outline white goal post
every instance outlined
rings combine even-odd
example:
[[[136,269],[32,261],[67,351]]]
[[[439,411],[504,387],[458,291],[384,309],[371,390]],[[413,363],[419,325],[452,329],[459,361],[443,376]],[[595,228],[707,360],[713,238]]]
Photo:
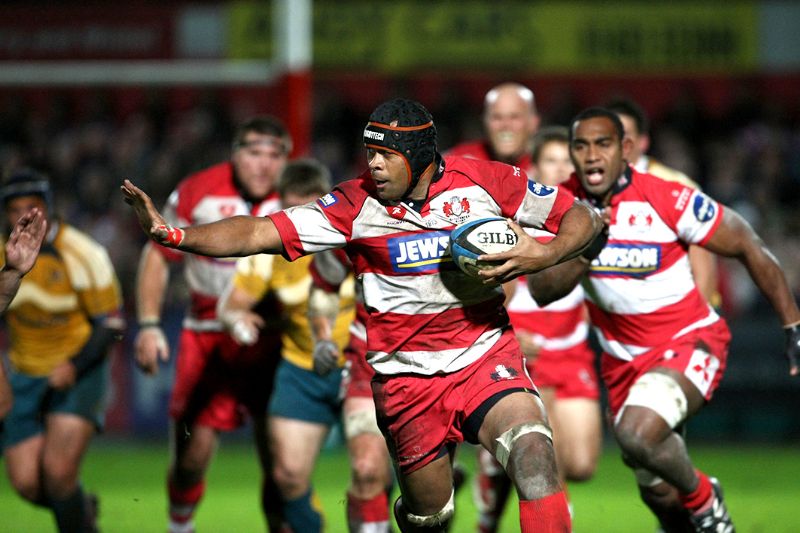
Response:
[[[198,85],[262,85],[271,82],[283,70],[270,61],[252,60],[188,60],[121,60],[99,61],[90,60],[74,61],[0,61],[0,86],[13,87],[38,86],[107,86],[112,85],[163,86],[187,84]]]

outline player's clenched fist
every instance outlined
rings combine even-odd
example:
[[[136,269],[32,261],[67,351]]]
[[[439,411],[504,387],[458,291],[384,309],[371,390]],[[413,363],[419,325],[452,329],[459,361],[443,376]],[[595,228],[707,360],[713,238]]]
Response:
[[[316,342],[313,352],[313,369],[315,373],[321,376],[327,376],[333,369],[337,368],[340,355],[339,349],[337,344],[330,340],[320,340]]]
[[[123,193],[125,202],[133,207],[139,221],[140,225],[147,236],[156,242],[162,245],[177,248],[183,240],[184,232],[179,228],[174,228],[166,223],[162,216],[155,207],[150,197],[143,191],[128,180],[125,179],[121,189]]]

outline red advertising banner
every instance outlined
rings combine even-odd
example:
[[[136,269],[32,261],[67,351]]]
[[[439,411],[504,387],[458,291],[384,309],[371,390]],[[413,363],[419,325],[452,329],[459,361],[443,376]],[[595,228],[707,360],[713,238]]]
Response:
[[[166,59],[174,57],[173,35],[176,10],[172,7],[156,6],[130,6],[105,4],[93,6],[54,6],[4,7],[0,12],[0,60]]]

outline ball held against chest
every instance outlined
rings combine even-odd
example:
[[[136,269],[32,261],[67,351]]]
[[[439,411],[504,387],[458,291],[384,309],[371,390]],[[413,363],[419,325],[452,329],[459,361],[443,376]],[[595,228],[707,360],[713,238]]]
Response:
[[[491,217],[471,221],[456,227],[450,234],[450,251],[453,261],[462,271],[471,276],[476,277],[481,269],[493,267],[496,263],[477,260],[478,256],[485,254],[492,254],[506,252],[515,247],[518,241],[518,237],[505,219],[500,217]]]

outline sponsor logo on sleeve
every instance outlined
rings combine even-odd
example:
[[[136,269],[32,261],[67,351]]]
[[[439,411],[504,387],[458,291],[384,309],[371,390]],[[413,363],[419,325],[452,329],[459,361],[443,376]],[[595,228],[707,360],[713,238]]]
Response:
[[[642,277],[659,269],[661,262],[661,245],[655,244],[608,244],[591,264],[591,273],[599,275],[616,275]]]
[[[450,231],[434,231],[402,236],[388,239],[387,244],[390,261],[395,272],[416,273],[434,272],[438,270],[440,263],[453,261],[448,253],[449,237]]]
[[[544,197],[552,194],[555,190],[555,188],[546,186],[534,181],[529,180],[527,185],[529,190],[535,195],[540,197]]]
[[[695,198],[693,204],[693,213],[699,222],[706,222],[712,219],[716,212],[716,207],[714,202],[707,196],[701,193],[698,193]]]
[[[336,203],[339,199],[332,193],[327,193],[318,200],[318,201],[323,208],[327,208]]]

